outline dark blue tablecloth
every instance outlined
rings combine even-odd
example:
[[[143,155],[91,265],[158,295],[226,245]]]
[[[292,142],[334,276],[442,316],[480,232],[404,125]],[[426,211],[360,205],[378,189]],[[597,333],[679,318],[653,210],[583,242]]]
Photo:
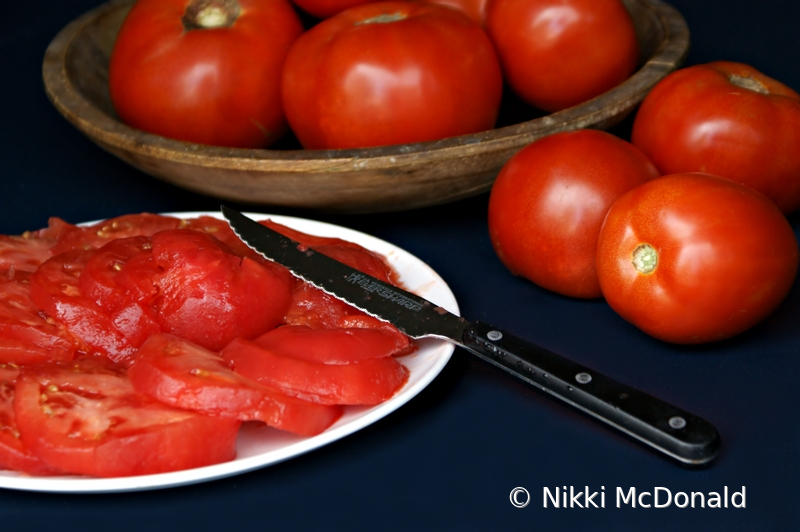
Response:
[[[748,333],[718,344],[685,349],[656,341],[624,322],[602,301],[574,301],[547,292],[509,274],[494,255],[486,232],[486,195],[446,206],[386,215],[332,216],[277,208],[270,212],[317,218],[367,232],[407,249],[437,270],[454,291],[464,316],[493,323],[704,417],[718,426],[723,442],[722,453],[709,468],[688,470],[539,392],[517,382],[458,349],[443,372],[426,390],[397,412],[362,431],[322,449],[278,465],[231,478],[188,487],[127,494],[64,495],[0,490],[0,525],[5,530],[77,529],[130,530],[291,530],[691,530],[800,531],[800,287],[796,286],[775,314]],[[94,145],[59,115],[46,98],[41,81],[42,58],[49,41],[71,20],[100,3],[96,0],[4,0],[0,20],[0,233],[14,234],[44,226],[51,215],[76,223],[128,213],[218,209],[219,200],[187,192],[140,173]],[[671,3],[684,14],[693,36],[687,65],[725,59],[747,63],[800,90],[799,2],[795,0],[675,0]],[[746,492],[746,508],[694,508],[616,507],[616,488],[653,493],[657,487],[677,492]],[[544,508],[544,494],[563,487],[605,494],[605,508]],[[532,494],[529,506],[519,509],[509,502],[510,491],[522,486]],[[789,219],[798,232],[800,216]]]

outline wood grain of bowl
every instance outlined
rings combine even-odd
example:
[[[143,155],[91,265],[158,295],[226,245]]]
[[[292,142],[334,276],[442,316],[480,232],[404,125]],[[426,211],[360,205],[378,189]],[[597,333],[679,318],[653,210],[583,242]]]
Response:
[[[547,116],[522,104],[507,91],[496,130],[429,142],[352,150],[301,150],[288,139],[269,149],[230,149],[176,141],[131,128],[119,120],[109,98],[107,79],[109,58],[118,29],[134,0],[111,0],[68,24],[50,43],[43,61],[43,80],[48,97],[63,116],[98,145],[142,171],[180,187],[222,199],[262,206],[281,206],[333,212],[360,213],[398,211],[446,203],[488,191],[500,168],[514,153],[537,138],[561,131],[582,128],[608,129],[629,114],[659,80],[680,66],[689,51],[689,31],[683,18],[677,10],[658,0],[624,0],[635,22],[642,52],[640,68],[625,82],[591,101]]]

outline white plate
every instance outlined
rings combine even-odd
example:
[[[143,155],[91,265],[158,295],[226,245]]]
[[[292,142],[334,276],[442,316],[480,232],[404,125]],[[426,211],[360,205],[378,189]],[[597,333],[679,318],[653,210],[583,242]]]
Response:
[[[192,484],[231,476],[261,468],[293,458],[338,440],[363,428],[390,414],[422,391],[441,371],[454,351],[453,344],[441,340],[427,339],[419,342],[420,348],[415,354],[398,359],[410,370],[409,380],[402,390],[388,401],[373,407],[347,407],[341,419],[322,434],[310,438],[300,437],[258,424],[244,424],[237,440],[237,458],[230,462],[205,467],[162,474],[104,479],[72,476],[56,477],[33,477],[7,471],[0,471],[0,488],[47,492],[78,493],[122,492],[165,488]],[[460,311],[454,296],[447,285],[435,271],[415,256],[387,242],[365,234],[338,226],[299,218],[248,213],[253,218],[260,219],[268,217],[277,222],[310,234],[335,237],[354,242],[383,255],[400,275],[400,280],[406,289],[456,314]],[[209,212],[167,213],[175,217],[188,218],[206,215],[221,217],[219,213]]]

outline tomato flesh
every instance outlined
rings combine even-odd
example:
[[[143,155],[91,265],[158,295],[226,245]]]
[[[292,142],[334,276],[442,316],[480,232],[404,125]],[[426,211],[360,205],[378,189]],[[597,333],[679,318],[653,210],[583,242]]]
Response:
[[[78,286],[78,280],[93,253],[93,249],[83,250],[78,249],[56,255],[41,265],[31,277],[31,300],[47,314],[64,324],[71,333],[82,341],[92,352],[106,356],[116,362],[128,363],[135,353],[135,348],[115,326],[110,316],[92,300],[82,295]]]
[[[274,353],[299,359],[325,364],[347,364],[369,359],[380,358],[400,354],[408,348],[409,342],[406,336],[394,333],[388,329],[358,328],[315,329],[302,325],[285,325],[256,338],[253,343]]]
[[[113,477],[152,474],[191,468],[232,460],[235,456],[235,445],[240,421],[212,417],[171,407],[135,392],[122,367],[100,359],[83,359],[70,362],[54,362],[24,367],[20,372],[15,389],[14,408],[22,440],[41,460],[65,472],[103,477]]]
[[[344,365],[324,364],[277,354],[254,343],[243,339],[236,339],[223,349],[220,355],[232,364],[236,372],[266,385],[280,390],[289,395],[322,404],[359,405],[372,405],[381,403],[392,397],[408,380],[408,370],[393,357],[374,358]]]
[[[72,359],[79,344],[63,325],[54,320],[43,317],[31,299],[29,277],[18,272],[14,279],[0,281],[0,363],[27,364],[49,360],[68,360]]]
[[[32,475],[49,475],[60,474],[58,470],[46,464],[36,457],[21,440],[13,404],[15,392],[15,382],[19,372],[19,368],[13,368],[4,364],[0,364],[0,468],[4,468],[22,472]]]
[[[236,337],[254,338],[280,324],[289,305],[293,281],[288,271],[227,253],[218,240],[206,234],[186,229],[157,232],[152,239],[153,254],[156,264],[163,270],[153,281],[159,292],[152,305],[163,331],[177,335],[216,352]]]
[[[314,404],[287,396],[234,372],[224,360],[216,354],[174,336],[161,334],[150,337],[141,348],[135,362],[129,371],[129,376],[136,390],[170,405],[200,412],[210,415],[247,421],[254,420],[262,421],[273,427],[306,436],[316,435],[325,430],[341,416],[342,410],[336,407]]]

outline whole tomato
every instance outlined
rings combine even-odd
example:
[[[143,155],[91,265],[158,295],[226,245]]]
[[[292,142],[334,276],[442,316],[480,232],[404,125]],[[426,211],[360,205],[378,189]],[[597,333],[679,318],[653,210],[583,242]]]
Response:
[[[487,29],[499,55],[505,76],[513,90],[525,101],[545,111],[554,112],[573,106],[593,98],[613,88],[629,77],[635,69],[639,58],[639,48],[632,19],[621,0],[492,0],[487,15]]]
[[[502,75],[496,55],[490,41],[480,26],[456,10],[423,2],[386,1],[356,6],[320,23],[303,34],[291,48],[285,63],[282,88],[284,107],[290,125],[303,146],[310,149],[354,148],[428,141],[491,129],[496,119],[502,94]]]
[[[599,231],[606,213],[616,199],[629,190],[659,175],[653,164],[633,145],[606,132],[594,130],[580,130],[555,134],[535,141],[514,155],[502,169],[492,188],[488,212],[488,223],[491,240],[497,255],[510,271],[554,292],[577,298],[593,298],[602,296],[595,269],[595,254]]]
[[[600,233],[597,251],[597,272],[603,294],[611,307],[625,319],[652,336],[672,343],[693,344],[721,340],[742,332],[762,320],[776,308],[792,287],[798,267],[798,245],[789,222],[771,201],[757,191],[728,179],[700,173],[669,175],[649,182],[630,191],[617,200],[609,211]]]
[[[662,173],[705,172],[732,179],[757,189],[771,199],[787,214],[800,208],[800,94],[745,64],[728,62],[714,62],[681,69],[669,75],[656,85],[643,102],[634,120],[632,141],[650,157]]]
[[[299,17],[287,0],[138,0],[124,21],[112,52],[109,68],[109,84],[111,100],[121,119],[133,127],[162,136],[202,144],[246,148],[266,147],[283,135],[287,127],[280,100],[280,78],[283,62],[290,45],[303,30]]]

